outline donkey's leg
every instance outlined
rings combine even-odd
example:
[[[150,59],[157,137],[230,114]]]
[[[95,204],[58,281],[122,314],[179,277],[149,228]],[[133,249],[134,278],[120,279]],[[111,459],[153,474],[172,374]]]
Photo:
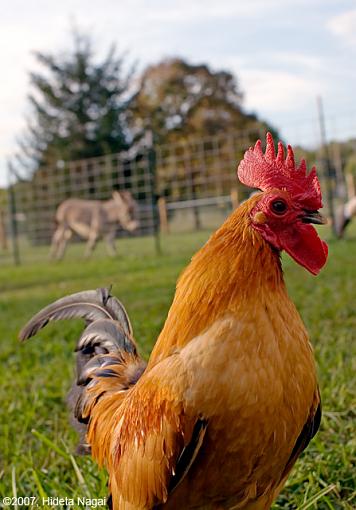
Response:
[[[49,255],[50,259],[55,259],[56,252],[59,239],[60,227],[57,227],[52,237]]]
[[[85,253],[85,257],[90,257],[93,252],[97,242],[99,238],[99,234],[95,231],[91,231],[88,240],[86,244]]]
[[[117,255],[117,250],[115,245],[115,241],[116,229],[114,229],[105,234],[104,238],[106,242],[106,245],[107,251],[110,256],[114,256]]]
[[[62,225],[58,225],[58,226],[55,231],[52,238],[50,250],[50,257],[53,261],[54,260],[58,258],[58,254],[59,248],[63,238],[65,230],[65,227]]]
[[[61,260],[64,256],[67,245],[73,234],[72,230],[70,228],[66,228],[64,231],[58,250],[57,255],[57,260]]]

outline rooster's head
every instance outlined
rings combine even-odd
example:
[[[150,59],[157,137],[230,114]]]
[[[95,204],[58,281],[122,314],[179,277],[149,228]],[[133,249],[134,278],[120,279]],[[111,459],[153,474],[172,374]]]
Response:
[[[326,262],[328,251],[327,244],[320,238],[311,223],[318,224],[326,223],[324,219],[318,211],[322,206],[322,198],[319,181],[314,166],[308,175],[305,160],[296,166],[292,147],[288,146],[285,159],[283,144],[279,142],[276,156],[272,135],[268,133],[265,153],[263,153],[260,140],[246,152],[238,167],[238,178],[244,184],[252,188],[257,188],[262,191],[250,214],[252,228],[258,231],[264,239],[270,243],[276,250],[284,250],[298,263],[315,275],[319,272]]]

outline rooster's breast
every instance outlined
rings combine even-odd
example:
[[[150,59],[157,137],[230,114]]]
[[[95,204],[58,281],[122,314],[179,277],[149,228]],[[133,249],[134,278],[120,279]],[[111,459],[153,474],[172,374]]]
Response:
[[[207,432],[201,449],[186,478],[171,497],[167,508],[231,508],[240,502],[239,508],[249,508],[250,503],[259,500],[261,495],[269,501],[269,496],[281,482],[281,477],[295,443],[306,421],[316,389],[316,381],[313,357],[304,327],[296,311],[291,307],[286,318],[283,312],[271,318],[266,312],[243,317],[228,314],[183,348],[180,354],[186,367],[187,383],[185,398],[188,413],[196,413],[208,420]],[[259,508],[269,508],[269,503]]]

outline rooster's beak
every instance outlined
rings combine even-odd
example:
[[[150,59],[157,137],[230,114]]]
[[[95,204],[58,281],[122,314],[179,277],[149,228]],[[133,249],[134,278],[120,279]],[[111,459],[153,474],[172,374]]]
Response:
[[[318,211],[305,211],[305,212],[302,217],[302,222],[305,223],[322,224],[326,224],[327,222],[326,218],[321,215]]]

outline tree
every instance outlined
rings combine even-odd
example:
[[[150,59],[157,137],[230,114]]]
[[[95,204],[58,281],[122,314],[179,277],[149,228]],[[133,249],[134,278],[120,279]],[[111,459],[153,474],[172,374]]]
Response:
[[[59,160],[74,160],[118,152],[128,147],[128,140],[125,115],[129,103],[128,88],[132,72],[123,73],[123,57],[116,55],[115,47],[112,47],[103,61],[98,62],[93,51],[90,37],[75,33],[73,49],[65,54],[52,55],[39,52],[35,53],[37,61],[43,67],[43,72],[30,72],[31,91],[29,98],[32,114],[25,133],[19,141],[19,148],[17,159],[19,165],[31,174],[41,167],[55,164]]]
[[[130,127],[138,138],[148,129],[152,130],[157,150],[156,180],[158,185],[158,193],[170,200],[185,200],[220,194],[227,194],[236,180],[231,171],[242,156],[244,150],[268,129],[275,133],[266,123],[259,121],[256,116],[245,112],[242,107],[243,96],[234,75],[227,71],[213,71],[206,65],[193,65],[180,58],[173,58],[150,66],[143,72],[138,89],[130,105]],[[199,226],[198,212],[195,225]],[[238,136],[240,131],[244,131],[243,136]]]
[[[252,127],[267,125],[258,121],[255,115],[246,113],[242,108],[243,96],[239,88],[237,80],[229,71],[213,71],[206,65],[192,65],[179,58],[174,58],[149,66],[142,74],[139,90],[134,97],[130,107],[131,117],[131,125],[137,136],[148,127],[152,130],[158,144],[174,142],[190,136],[198,135],[203,137],[228,131],[245,129]]]

